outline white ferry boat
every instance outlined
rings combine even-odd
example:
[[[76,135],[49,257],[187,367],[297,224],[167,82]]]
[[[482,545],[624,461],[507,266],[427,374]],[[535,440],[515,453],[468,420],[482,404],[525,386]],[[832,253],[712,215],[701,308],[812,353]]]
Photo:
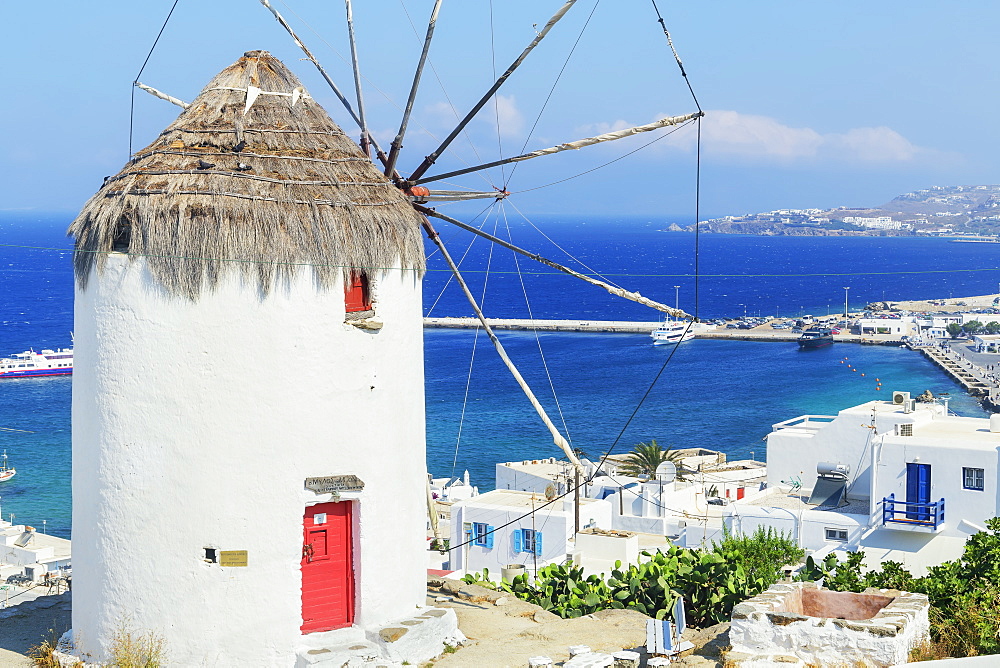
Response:
[[[0,358],[0,379],[66,375],[72,374],[73,366],[73,348],[55,350],[45,349],[40,352],[31,350],[16,354],[8,358]]]
[[[651,337],[654,345],[658,345],[676,343],[690,340],[695,337],[694,324],[686,321],[666,321],[655,330],[651,332]]]

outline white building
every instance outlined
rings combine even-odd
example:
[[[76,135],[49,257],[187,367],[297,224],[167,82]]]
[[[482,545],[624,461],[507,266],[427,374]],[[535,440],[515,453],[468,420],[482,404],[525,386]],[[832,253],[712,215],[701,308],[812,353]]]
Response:
[[[727,462],[725,454],[704,448],[677,449],[681,475],[652,480],[630,477],[620,472],[628,459],[628,454],[611,455],[598,464],[584,459],[585,474],[582,478],[581,495],[591,499],[605,500],[611,505],[611,530],[635,534],[643,548],[655,549],[666,545],[669,539],[685,535],[694,536],[695,528],[711,524],[716,528],[699,534],[698,543],[721,528],[722,508],[732,502],[757,492],[765,482],[766,471],[763,462],[745,461]],[[572,488],[573,470],[568,462],[551,458],[496,464],[496,485],[498,489],[523,490],[540,494],[562,494]],[[598,558],[587,554],[586,545],[576,547],[584,560]],[[588,545],[598,539],[587,538]]]
[[[489,570],[491,579],[498,580],[502,569],[512,564],[524,565],[527,570],[565,561],[574,552],[575,520],[575,501],[571,495],[549,504],[544,495],[530,492],[498,489],[453,504],[451,520],[451,546],[449,570],[468,573]],[[580,498],[580,526],[611,530],[611,505],[605,500]]]
[[[48,574],[67,574],[71,567],[71,541],[62,538],[37,532],[35,528],[24,525],[16,525],[0,520],[0,583],[12,575],[26,575],[33,581],[40,581]]]
[[[901,229],[902,225],[901,221],[895,221],[890,217],[886,216],[874,217],[849,217],[843,217],[843,222],[855,224],[868,228],[875,229]]]
[[[122,623],[163,636],[173,665],[293,666],[320,652],[333,661],[344,648],[375,647],[394,660],[422,661],[440,652],[443,638],[410,654],[398,649],[435,624],[417,626],[390,648],[378,630],[418,614],[426,599],[425,521],[427,510],[421,300],[422,245],[418,217],[401,192],[392,186],[301,87],[294,75],[266,52],[253,51],[219,74],[176,120],[90,200],[70,229],[76,238],[76,364],[73,388],[73,516],[75,555],[73,634],[78,651],[101,661]]]
[[[888,560],[900,561],[914,573],[922,574],[926,567],[961,556],[967,537],[983,529],[986,520],[999,514],[997,479],[1000,448],[1000,414],[989,419],[957,417],[938,404],[915,404],[906,393],[894,393],[894,402],[873,401],[840,411],[837,416],[805,415],[776,424],[768,437],[768,489],[727,507],[725,521],[734,531],[751,532],[758,526],[769,526],[793,535],[805,549],[820,554],[836,549],[864,550],[869,567]],[[824,462],[847,467],[848,473],[844,482],[845,500],[828,507],[806,503],[817,484],[817,467]]]

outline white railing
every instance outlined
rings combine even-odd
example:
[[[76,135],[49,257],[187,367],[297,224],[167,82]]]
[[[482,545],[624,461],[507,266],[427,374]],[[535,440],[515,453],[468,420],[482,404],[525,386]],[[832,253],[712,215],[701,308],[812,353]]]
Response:
[[[775,431],[792,428],[797,429],[804,429],[817,430],[832,422],[837,416],[819,415],[804,415],[772,425],[772,430]]]

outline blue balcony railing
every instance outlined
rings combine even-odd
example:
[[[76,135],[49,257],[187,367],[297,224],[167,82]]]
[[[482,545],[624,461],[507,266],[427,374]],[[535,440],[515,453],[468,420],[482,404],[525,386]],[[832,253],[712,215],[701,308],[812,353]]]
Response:
[[[919,503],[900,500],[895,500],[894,493],[882,499],[883,519],[883,525],[891,523],[932,528],[936,530],[945,522],[945,502],[944,497],[936,502]]]

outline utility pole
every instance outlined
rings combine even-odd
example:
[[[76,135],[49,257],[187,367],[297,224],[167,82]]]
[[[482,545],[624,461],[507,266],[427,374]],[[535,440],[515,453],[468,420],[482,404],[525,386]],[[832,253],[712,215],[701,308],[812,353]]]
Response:
[[[846,321],[849,317],[849,309],[848,296],[849,286],[844,286],[845,294],[845,308],[844,315]]]
[[[580,473],[578,468],[575,468],[575,475],[574,500],[575,529],[575,533],[579,533],[581,528],[580,525],[580,496],[579,492],[580,484]]]

